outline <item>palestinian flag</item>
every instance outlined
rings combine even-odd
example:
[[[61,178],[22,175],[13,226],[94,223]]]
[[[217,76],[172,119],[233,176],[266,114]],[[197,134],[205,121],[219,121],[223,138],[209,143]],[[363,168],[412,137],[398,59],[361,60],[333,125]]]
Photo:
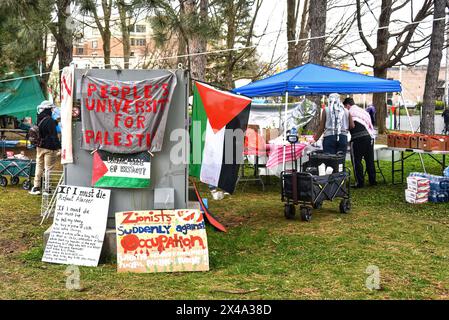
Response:
[[[219,188],[230,193],[234,192],[238,174],[239,164],[243,162],[243,155],[244,137],[248,122],[251,103],[251,99],[216,89],[203,83],[195,82],[194,88],[192,115],[192,122],[190,131],[191,145],[191,159],[189,169],[189,174],[200,179],[200,181]]]
[[[151,158],[148,152],[143,152],[131,154],[115,154],[100,150],[94,153],[93,162],[92,180],[91,184],[95,187],[128,188],[146,188],[150,186],[150,180]]]

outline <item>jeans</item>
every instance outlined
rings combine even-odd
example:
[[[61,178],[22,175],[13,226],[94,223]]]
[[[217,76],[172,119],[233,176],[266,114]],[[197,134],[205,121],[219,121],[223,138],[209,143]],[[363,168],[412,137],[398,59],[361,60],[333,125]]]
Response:
[[[326,153],[335,154],[341,151],[346,155],[348,143],[347,136],[348,135],[342,134],[339,135],[339,139],[337,142],[337,135],[333,135],[324,137],[323,144],[323,152]]]

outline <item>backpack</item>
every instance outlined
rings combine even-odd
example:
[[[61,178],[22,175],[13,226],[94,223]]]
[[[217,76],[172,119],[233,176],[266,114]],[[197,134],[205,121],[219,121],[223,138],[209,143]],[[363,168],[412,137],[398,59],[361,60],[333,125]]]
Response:
[[[39,148],[42,142],[42,138],[40,135],[40,130],[39,128],[42,123],[47,119],[50,117],[45,117],[36,125],[34,125],[29,129],[27,137],[30,143],[33,145]]]

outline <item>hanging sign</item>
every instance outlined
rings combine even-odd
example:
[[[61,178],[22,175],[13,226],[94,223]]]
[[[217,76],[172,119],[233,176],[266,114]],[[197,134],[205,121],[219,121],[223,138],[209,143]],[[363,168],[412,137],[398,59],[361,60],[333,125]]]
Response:
[[[204,218],[199,210],[184,209],[182,210],[161,210],[120,212],[116,213],[117,243],[117,262],[118,272],[131,272],[140,273],[194,271],[205,271],[209,270],[207,239]]]
[[[114,154],[100,150],[94,153],[93,161],[92,186],[99,187],[126,188],[148,188],[150,184],[151,158],[148,152],[143,152],[132,154]]]
[[[167,70],[165,75],[140,81],[123,81],[103,79],[87,76],[82,77],[82,96],[81,105],[83,135],[82,140],[82,148],[86,150],[98,149],[114,153],[134,153],[146,151],[157,152],[161,150],[169,110],[174,90],[177,82],[176,75]]]
[[[54,219],[52,227],[42,260],[45,262],[85,266],[97,266],[99,259],[104,239],[106,228],[110,196],[110,190],[63,185],[58,187]]]
[[[61,130],[61,164],[73,163],[72,136],[72,118],[73,98],[74,76],[74,65],[63,68],[61,75],[61,82],[60,86],[61,98],[61,124],[60,122]]]

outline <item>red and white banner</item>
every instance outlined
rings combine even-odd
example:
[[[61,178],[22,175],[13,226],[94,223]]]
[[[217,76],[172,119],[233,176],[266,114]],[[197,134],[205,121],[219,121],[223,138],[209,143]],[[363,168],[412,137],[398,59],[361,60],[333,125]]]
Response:
[[[72,65],[63,69],[61,77],[61,122],[60,124],[61,128],[61,163],[66,164],[73,163],[72,136],[72,114],[73,98],[74,76],[74,65]]]

